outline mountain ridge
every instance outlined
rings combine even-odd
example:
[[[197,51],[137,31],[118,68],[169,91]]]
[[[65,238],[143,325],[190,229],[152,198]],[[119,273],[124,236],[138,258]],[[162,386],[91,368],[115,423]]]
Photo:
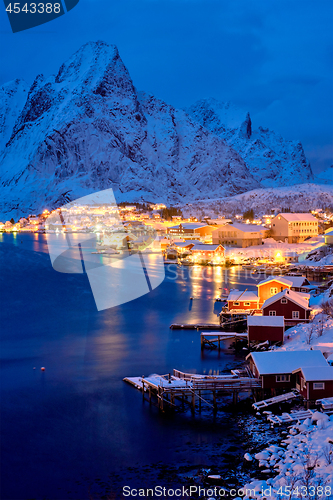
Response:
[[[161,201],[171,204],[190,200],[228,196],[263,187],[266,179],[260,167],[254,168],[249,159],[258,156],[258,144],[254,148],[255,153],[245,155],[239,144],[252,144],[253,130],[249,114],[240,123],[235,113],[228,121],[218,133],[199,121],[203,119],[192,111],[177,109],[150,94],[137,91],[116,46],[100,41],[86,43],[62,65],[56,75],[46,77],[38,74],[30,88],[22,83],[15,83],[13,93],[0,88],[0,94],[7,96],[0,108],[0,128],[3,121],[2,149],[0,155],[0,180],[2,192],[0,211],[3,217],[25,215],[52,208],[95,191],[112,187],[118,201]],[[298,173],[305,164],[305,181],[312,179],[312,173],[303,159],[304,152],[300,144],[298,157],[293,147],[285,153],[287,163],[293,153]],[[280,163],[286,141],[280,140],[281,151],[276,155]],[[297,181],[299,177],[290,175],[289,182]],[[7,117],[9,108],[14,110],[9,121]],[[229,112],[234,107],[230,103]]]

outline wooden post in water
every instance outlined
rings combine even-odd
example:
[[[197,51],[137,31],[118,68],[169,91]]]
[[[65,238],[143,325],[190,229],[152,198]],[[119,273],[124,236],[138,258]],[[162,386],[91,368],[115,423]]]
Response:
[[[201,413],[201,406],[202,402],[201,397],[201,390],[199,390],[199,410]]]
[[[145,390],[144,383],[144,376],[142,376],[142,388],[143,400],[143,402],[145,398],[144,395],[145,391],[144,388]]]
[[[192,412],[196,411],[195,410],[195,393],[193,389],[192,398]]]
[[[161,400],[160,398],[161,403],[161,407],[160,407],[163,412],[163,404],[164,402],[163,397],[163,393],[161,390],[160,392]]]
[[[213,402],[214,410],[218,409],[217,408],[216,401],[216,392],[217,391],[213,390]]]

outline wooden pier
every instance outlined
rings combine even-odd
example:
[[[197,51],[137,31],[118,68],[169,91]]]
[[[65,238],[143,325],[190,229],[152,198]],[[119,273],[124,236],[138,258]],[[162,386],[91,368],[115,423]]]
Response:
[[[227,332],[201,332],[201,351],[206,347],[212,349],[216,349],[221,350],[221,342],[227,340],[234,339],[234,341],[247,339],[248,336],[247,333]]]
[[[266,408],[271,405],[276,404],[283,402],[289,402],[295,398],[299,396],[299,394],[295,391],[296,392],[291,392],[277,396],[268,399],[253,403],[252,406],[254,409],[259,410]]]
[[[268,414],[267,416],[267,420],[273,425],[279,425],[283,424],[290,423],[300,420],[300,421],[304,420],[313,416],[314,412],[310,410],[302,410],[300,411],[296,411],[289,413],[282,413],[282,415],[278,415]]]
[[[247,318],[248,314],[244,313],[233,313],[226,311],[228,310],[223,310],[220,314],[220,328],[226,331],[231,331],[244,332],[247,327]]]
[[[222,327],[220,325],[216,324],[202,324],[198,323],[194,324],[187,324],[183,323],[185,324],[172,324],[170,325],[170,329],[179,329],[198,330],[214,330],[219,329]]]
[[[154,374],[147,377],[127,377],[123,380],[141,391],[142,391],[143,399],[156,406],[163,411],[167,408],[174,409],[177,407],[183,409],[190,407],[194,413],[197,402],[200,411],[203,404],[211,407],[217,411],[217,397],[228,395],[233,395],[233,403],[236,404],[240,392],[252,392],[257,389],[261,389],[261,382],[257,379],[250,377],[240,377],[234,374],[226,375],[200,375],[182,372],[177,370],[173,370],[173,374],[162,375]]]

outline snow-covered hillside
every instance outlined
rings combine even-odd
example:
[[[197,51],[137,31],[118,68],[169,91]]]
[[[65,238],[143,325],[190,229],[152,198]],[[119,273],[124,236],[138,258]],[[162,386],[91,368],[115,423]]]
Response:
[[[144,93],[138,93],[116,47],[99,41],[85,44],[61,66],[56,76],[45,77],[38,74],[30,89],[20,79],[6,84],[0,91],[0,181],[1,185],[0,220],[40,212],[46,208],[50,209],[95,191],[113,187],[117,201],[160,201],[170,204],[190,202],[194,200],[224,198],[248,191],[264,194],[260,188],[270,185],[288,185],[311,180],[312,174],[300,143],[287,141],[273,133],[260,128],[253,132],[249,115],[242,116],[232,105],[197,106],[186,112]],[[220,118],[206,116],[214,108]],[[313,191],[313,186],[304,185],[304,193]],[[270,199],[269,193],[261,199]]]
[[[288,208],[292,211],[298,212],[302,211],[306,212],[315,208],[333,208],[333,186],[308,183],[292,186],[276,188],[256,189],[237,195],[229,197],[208,200],[206,199],[198,200],[195,204],[181,205],[184,216],[197,213],[200,217],[202,213],[209,215],[241,213],[251,208],[258,214],[270,213],[270,210],[282,211],[283,208]]]
[[[254,130],[250,114],[237,108],[229,102],[224,103],[213,99],[205,99],[199,101],[187,109],[188,114],[209,130],[223,139],[238,152],[245,161],[256,180],[264,187],[278,187],[313,181],[313,175],[310,165],[305,156],[302,144],[298,141],[287,141],[274,132],[260,126]]]

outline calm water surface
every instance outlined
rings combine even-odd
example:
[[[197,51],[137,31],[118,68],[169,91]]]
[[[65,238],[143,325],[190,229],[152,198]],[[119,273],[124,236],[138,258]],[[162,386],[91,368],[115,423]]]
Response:
[[[190,413],[163,415],[143,401],[140,393],[122,381],[123,377],[170,373],[173,368],[201,373],[228,370],[243,363],[229,351],[201,354],[199,332],[170,330],[169,324],[179,322],[217,322],[221,304],[214,302],[222,287],[255,289],[255,282],[237,269],[225,270],[218,268],[180,268],[175,265],[167,267],[165,281],[150,294],[118,307],[97,312],[86,275],[61,274],[53,270],[50,263],[45,235],[21,234],[16,235],[4,234],[0,236],[1,279],[1,499],[89,499],[89,490],[99,487],[113,493],[125,483],[145,488],[149,470],[170,470],[176,465],[191,467],[217,465],[223,468],[223,454],[231,445],[242,446],[237,425],[230,413],[220,411],[215,418],[209,409],[193,417]],[[169,481],[167,475],[161,476],[158,484]],[[114,498],[123,498],[116,493]]]

